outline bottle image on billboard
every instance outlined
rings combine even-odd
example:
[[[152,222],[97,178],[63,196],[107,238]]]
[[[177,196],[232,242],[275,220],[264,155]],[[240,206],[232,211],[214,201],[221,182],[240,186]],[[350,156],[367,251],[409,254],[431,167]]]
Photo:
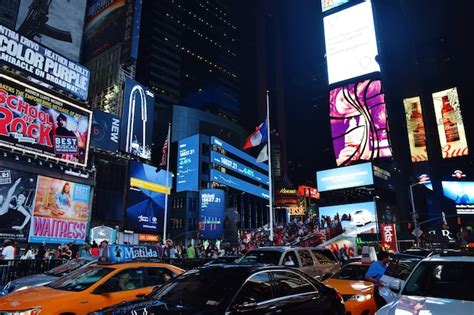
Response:
[[[446,142],[448,143],[460,140],[459,131],[456,120],[456,113],[453,107],[450,103],[447,95],[442,97],[442,107],[441,111],[444,129],[446,138]]]
[[[414,146],[417,147],[425,147],[425,140],[426,142],[425,135],[425,131],[423,121],[422,112],[421,114],[419,103],[413,101],[412,105],[410,119],[414,140]]]

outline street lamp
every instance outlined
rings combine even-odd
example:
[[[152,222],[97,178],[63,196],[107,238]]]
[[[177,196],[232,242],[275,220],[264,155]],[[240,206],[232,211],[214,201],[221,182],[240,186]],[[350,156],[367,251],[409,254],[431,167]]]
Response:
[[[429,177],[425,176],[427,177],[423,177],[423,180],[416,183],[410,185],[411,206],[412,208],[412,218],[414,226],[414,229],[412,233],[414,232],[416,239],[416,243],[419,248],[419,238],[420,236],[419,225],[417,221],[417,214],[414,201],[413,187],[419,185],[430,183]],[[422,179],[421,175],[419,178]]]

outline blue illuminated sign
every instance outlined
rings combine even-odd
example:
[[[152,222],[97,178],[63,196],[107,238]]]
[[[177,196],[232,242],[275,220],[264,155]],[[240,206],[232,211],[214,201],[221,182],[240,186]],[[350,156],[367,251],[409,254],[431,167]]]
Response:
[[[376,231],[377,218],[376,213],[376,206],[374,200],[369,202],[356,203],[333,206],[323,207],[319,207],[319,214],[321,219],[329,225],[328,220],[333,221],[337,218],[340,222],[343,229],[347,232],[353,231],[355,234],[362,233],[375,233]]]
[[[317,182],[317,187],[319,192],[342,189],[363,186],[374,184],[372,165],[370,162],[356,165],[316,172]]]
[[[252,179],[266,185],[269,185],[269,177],[253,169],[234,160],[215,151],[211,151],[211,162],[219,165],[225,168],[232,170],[236,172]]]
[[[235,177],[219,171],[214,169],[210,170],[211,181],[216,182],[220,184],[225,185],[230,187],[265,199],[269,199],[269,192],[268,190],[249,183]]]
[[[268,171],[268,165],[264,163],[258,162],[257,163],[256,158],[255,158],[240,150],[215,137],[211,137],[211,145],[214,145],[220,147],[225,150],[242,159],[266,171]]]
[[[178,142],[177,176],[177,192],[186,191],[198,191],[199,189],[199,135],[195,135],[190,137],[183,139]]]
[[[448,181],[442,181],[442,184],[444,196],[454,201],[456,205],[457,214],[474,214],[474,182]]]
[[[218,189],[207,189],[200,191],[200,226],[199,230],[201,239],[218,239],[223,237],[223,226],[224,214],[226,206],[225,197],[225,191]]]

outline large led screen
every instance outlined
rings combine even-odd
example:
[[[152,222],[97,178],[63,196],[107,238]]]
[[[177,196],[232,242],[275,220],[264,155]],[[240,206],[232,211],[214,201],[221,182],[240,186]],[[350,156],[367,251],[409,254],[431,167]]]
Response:
[[[131,78],[125,77],[124,98],[122,114],[122,129],[120,145],[122,150],[145,159],[151,159],[152,148],[154,105],[154,94],[147,88]]]
[[[371,1],[368,1],[327,16],[323,18],[328,72],[329,85],[374,72],[380,72],[380,67],[376,60],[378,52]]]
[[[68,243],[74,241],[77,243],[84,243],[86,238],[87,228],[90,214],[91,194],[91,186],[65,181],[60,179],[38,176],[35,203],[28,241],[31,243],[37,243],[46,242],[51,244]]]
[[[110,152],[114,152],[118,151],[119,147],[120,131],[121,124],[120,123],[120,119],[118,116],[95,109],[93,112],[93,120],[91,136],[91,147],[98,149],[105,150]]]
[[[199,187],[199,166],[200,154],[199,150],[200,146],[200,141],[199,134],[183,139],[178,142],[178,146],[177,171],[177,183],[176,190],[177,192],[186,191],[198,191]]]
[[[18,150],[55,160],[74,164],[80,166],[86,166],[87,164],[91,120],[92,112],[66,100],[47,93],[43,90],[4,75],[0,73],[0,146]]]
[[[12,67],[35,79],[58,88],[66,92],[70,93],[83,100],[87,101],[90,75],[90,71],[86,68],[31,40],[6,27],[0,25],[0,64],[4,64]]]
[[[381,80],[366,80],[362,82],[352,83],[339,88],[335,88],[330,91],[330,117],[333,145],[337,163],[338,166],[347,165],[359,160],[372,160],[378,158],[392,157],[387,123],[386,108]]]
[[[374,181],[372,167],[372,163],[364,163],[356,165],[320,171],[316,173],[317,185],[318,191],[321,192],[362,186],[373,185]]]
[[[474,182],[447,181],[442,182],[444,196],[454,201],[456,205],[457,213],[460,214],[474,214]]]
[[[201,239],[220,239],[223,235],[223,225],[225,209],[226,209],[225,191],[217,189],[206,189],[200,191],[200,221],[199,234]]]
[[[324,228],[331,227],[339,227],[347,233],[349,232],[354,234],[369,233],[376,233],[377,229],[376,227],[377,223],[376,210],[375,202],[369,202],[357,203],[324,207],[320,207],[319,210],[321,223],[323,223]]]
[[[232,170],[244,176],[259,182],[266,185],[269,185],[269,180],[268,176],[249,167],[233,159],[211,150],[211,162],[216,164],[227,169]]]
[[[163,170],[159,170],[153,166],[134,161],[130,161],[130,187],[127,195],[126,214],[125,227],[135,232],[139,232],[159,234],[162,233],[163,228],[165,201],[165,194],[170,194],[172,183],[172,179],[171,174]]]
[[[29,232],[31,220],[31,215],[34,203],[37,179],[37,175],[9,168],[0,168],[0,239],[5,239],[27,241]]]
[[[220,139],[215,137],[211,137],[211,145],[213,145],[226,151],[242,159],[245,161],[250,163],[266,171],[268,171],[268,165],[265,163],[257,162],[255,157],[253,157],[246,153],[225,142]]]
[[[77,62],[79,59],[81,47],[85,12],[87,0],[76,0],[72,1],[56,0],[45,1],[31,0],[21,0],[18,14],[16,27],[18,32],[28,38],[32,39],[72,60]]]
[[[437,124],[439,137],[443,158],[450,158],[468,155],[468,148],[458,95],[457,88],[452,88],[437,92],[432,94]]]
[[[211,181],[248,193],[265,199],[269,199],[269,189],[264,189],[235,177],[211,168],[210,173]]]
[[[422,109],[420,97],[413,97],[411,98],[407,98],[403,100],[405,110],[407,127],[407,131],[409,142],[411,157],[412,162],[420,162],[428,160],[426,144],[426,139],[424,122],[422,113]]]

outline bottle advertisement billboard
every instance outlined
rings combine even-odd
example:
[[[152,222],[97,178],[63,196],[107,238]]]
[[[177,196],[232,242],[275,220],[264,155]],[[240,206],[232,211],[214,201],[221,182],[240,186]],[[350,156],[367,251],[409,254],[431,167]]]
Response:
[[[458,95],[457,89],[456,87],[437,92],[432,94],[433,101],[438,129],[438,134],[441,147],[442,156],[444,159],[468,155],[469,152],[467,142]]]
[[[360,160],[372,160],[378,158],[383,158],[392,157],[392,152],[389,139],[389,134],[386,111],[386,107],[381,80],[365,80],[365,81],[353,83],[341,87],[335,88],[330,91],[330,115],[331,131],[334,151],[338,166],[347,165]]]
[[[92,112],[73,103],[45,92],[41,89],[4,75],[0,73],[0,146],[25,152],[53,160],[71,163],[77,166],[87,166],[89,141],[92,117]]]
[[[427,161],[428,159],[426,143],[426,136],[424,122],[422,113],[422,109],[420,97],[411,97],[403,100],[405,111],[408,137],[412,162],[418,162]]]

